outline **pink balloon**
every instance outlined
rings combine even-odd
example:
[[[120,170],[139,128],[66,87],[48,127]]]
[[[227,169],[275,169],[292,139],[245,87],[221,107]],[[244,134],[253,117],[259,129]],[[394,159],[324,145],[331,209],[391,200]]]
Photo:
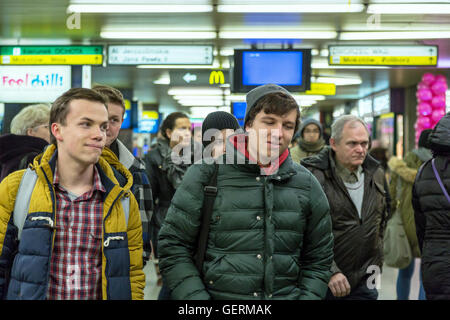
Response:
[[[439,82],[435,82],[431,87],[432,92],[437,95],[441,94],[445,94],[446,91],[448,87],[446,83],[447,82],[437,81]]]
[[[425,73],[422,77],[422,82],[423,82],[428,85],[431,85],[435,80],[435,76],[433,74],[429,73]]]
[[[446,77],[443,75],[437,75],[435,78],[435,82],[445,82],[446,84],[447,80]]]
[[[430,128],[434,128],[439,121],[440,120],[436,121],[432,119],[431,121],[432,127]]]
[[[417,85],[417,89],[429,89],[429,86],[426,84],[422,82],[421,82]]]
[[[426,116],[431,115],[432,111],[432,108],[430,104],[426,102],[422,102],[418,104],[417,107],[418,114],[421,115]]]
[[[431,127],[431,119],[429,117],[425,117],[421,116],[423,117],[419,117],[417,121],[418,123],[419,128],[426,129],[432,128]]]
[[[433,110],[433,112],[431,116],[432,120],[436,122],[438,122],[445,114],[445,110],[443,109],[436,109],[438,110]]]
[[[446,101],[445,96],[439,95],[434,97],[433,97],[431,101],[431,105],[433,108],[434,109],[438,109],[445,108],[446,106]]]
[[[422,101],[427,101],[431,100],[433,96],[431,91],[428,89],[418,89],[416,93],[416,97]]]

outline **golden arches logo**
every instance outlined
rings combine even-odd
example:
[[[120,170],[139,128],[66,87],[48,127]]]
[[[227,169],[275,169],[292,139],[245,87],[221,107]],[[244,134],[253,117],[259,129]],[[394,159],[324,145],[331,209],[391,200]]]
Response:
[[[223,84],[225,83],[225,79],[224,75],[222,71],[212,71],[210,74],[209,80],[209,84]]]

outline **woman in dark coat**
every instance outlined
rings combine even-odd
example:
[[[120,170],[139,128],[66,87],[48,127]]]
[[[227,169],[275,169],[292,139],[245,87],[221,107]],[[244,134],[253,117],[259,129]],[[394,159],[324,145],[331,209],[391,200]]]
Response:
[[[49,143],[50,138],[49,123],[50,106],[43,104],[29,105],[23,109],[15,116],[11,122],[11,134],[0,136],[0,182],[7,176],[14,171],[26,168],[33,160],[36,155],[40,154]]]
[[[450,112],[435,126],[428,140],[431,149],[434,157],[423,164],[418,173],[413,188],[413,206],[415,215],[416,231],[420,249],[422,253],[422,273],[423,283],[427,300],[450,300],[450,185]]]

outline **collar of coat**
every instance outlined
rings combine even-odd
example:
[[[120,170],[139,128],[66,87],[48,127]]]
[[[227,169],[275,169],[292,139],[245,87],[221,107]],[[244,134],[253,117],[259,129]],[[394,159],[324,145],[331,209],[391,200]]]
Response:
[[[301,160],[301,164],[309,167],[313,167],[324,171],[329,170],[336,172],[336,168],[333,160],[331,162],[332,156],[334,160],[334,152],[330,146],[326,146],[322,151],[315,155]],[[376,170],[380,167],[380,163],[369,154],[368,153],[362,165],[364,172],[373,175]]]
[[[110,149],[104,148],[98,162],[95,164],[99,172],[102,182],[108,194],[115,187],[119,188],[119,191],[129,192],[133,182],[132,175],[119,161],[115,155]],[[48,181],[49,184],[53,184],[53,179],[55,170],[58,151],[55,145],[53,144],[47,146],[43,153],[35,157],[32,167],[41,178]],[[126,178],[126,184],[121,187],[114,173],[113,168]]]
[[[134,156],[122,142],[118,139],[114,140],[117,144],[118,151],[119,155],[118,154],[118,159],[120,163],[124,165],[126,169],[130,170],[132,167],[140,169],[145,170],[145,165],[140,161],[134,157]],[[109,148],[105,146],[104,150],[109,149],[107,150],[113,151]],[[110,152],[116,157],[117,158],[116,154],[114,152]],[[110,155],[109,151],[107,155]]]
[[[242,168],[246,168],[251,171],[259,172],[259,174],[267,176],[273,176],[277,180],[281,180],[286,179],[296,174],[296,171],[293,167],[293,163],[289,153],[289,149],[287,149],[279,156],[278,161],[276,161],[269,167],[263,167],[258,165],[255,159],[251,158],[247,150],[247,146],[248,134],[239,132],[230,136],[227,141],[226,152],[223,159],[225,163],[229,163],[230,159],[229,154],[234,155],[233,164],[243,166]]]

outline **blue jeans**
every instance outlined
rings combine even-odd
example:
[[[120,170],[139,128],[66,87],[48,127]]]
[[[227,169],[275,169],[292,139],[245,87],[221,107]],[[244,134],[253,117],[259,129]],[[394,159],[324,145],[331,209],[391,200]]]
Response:
[[[412,260],[409,266],[403,269],[399,269],[396,287],[397,291],[397,300],[408,300],[409,298],[411,284],[411,280],[414,272],[415,264],[415,259]],[[419,283],[420,283],[419,294],[418,300],[426,300],[425,293],[422,282],[422,275],[419,269],[420,278]]]

